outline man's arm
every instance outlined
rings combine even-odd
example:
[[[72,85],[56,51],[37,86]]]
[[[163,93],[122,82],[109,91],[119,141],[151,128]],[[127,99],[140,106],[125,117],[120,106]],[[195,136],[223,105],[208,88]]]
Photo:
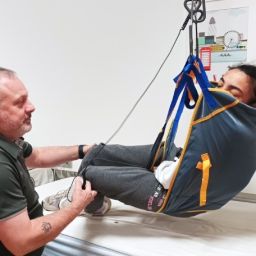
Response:
[[[33,148],[33,150],[30,156],[25,159],[25,160],[27,167],[32,168],[38,168],[51,167],[64,163],[68,161],[71,161],[79,159],[78,146],[76,145],[74,146],[59,146],[43,147]],[[91,147],[91,146],[87,145],[83,145],[83,151],[85,155]]]
[[[6,220],[0,221],[0,239],[7,249],[11,251],[15,255],[23,255],[36,249],[41,247],[53,239],[93,200],[97,193],[96,191],[92,191],[90,183],[87,181],[85,190],[82,189],[82,185],[83,181],[81,177],[76,178],[75,186],[73,194],[73,199],[70,207],[64,208],[54,213],[31,220],[29,218],[27,210],[23,211],[19,214]]]

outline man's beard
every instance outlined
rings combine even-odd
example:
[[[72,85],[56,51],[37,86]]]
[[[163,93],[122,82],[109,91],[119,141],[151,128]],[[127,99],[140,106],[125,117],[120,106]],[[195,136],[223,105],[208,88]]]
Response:
[[[30,121],[24,122],[20,125],[18,125],[14,122],[13,122],[7,118],[9,117],[6,117],[4,123],[5,123],[6,133],[5,135],[8,136],[8,134],[10,135],[16,139],[23,136],[24,134],[28,132],[32,129],[32,125]]]

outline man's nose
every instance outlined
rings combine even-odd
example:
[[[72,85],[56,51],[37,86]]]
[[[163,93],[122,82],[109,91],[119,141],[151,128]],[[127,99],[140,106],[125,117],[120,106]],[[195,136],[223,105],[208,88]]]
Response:
[[[34,112],[35,111],[35,107],[29,99],[26,106],[26,111],[29,112]]]

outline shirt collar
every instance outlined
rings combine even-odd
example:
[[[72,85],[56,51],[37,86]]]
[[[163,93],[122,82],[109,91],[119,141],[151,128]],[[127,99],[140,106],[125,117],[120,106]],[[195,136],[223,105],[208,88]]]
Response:
[[[7,140],[4,136],[0,135],[0,148],[1,148],[5,151],[9,153],[13,158],[17,159],[20,153],[21,149],[18,144],[17,144],[14,142]]]

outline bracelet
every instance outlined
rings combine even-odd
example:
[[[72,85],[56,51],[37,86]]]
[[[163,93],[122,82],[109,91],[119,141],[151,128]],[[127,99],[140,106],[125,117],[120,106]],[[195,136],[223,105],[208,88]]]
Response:
[[[83,159],[85,155],[85,154],[83,150],[84,145],[79,145],[78,148],[78,153],[79,159]]]

